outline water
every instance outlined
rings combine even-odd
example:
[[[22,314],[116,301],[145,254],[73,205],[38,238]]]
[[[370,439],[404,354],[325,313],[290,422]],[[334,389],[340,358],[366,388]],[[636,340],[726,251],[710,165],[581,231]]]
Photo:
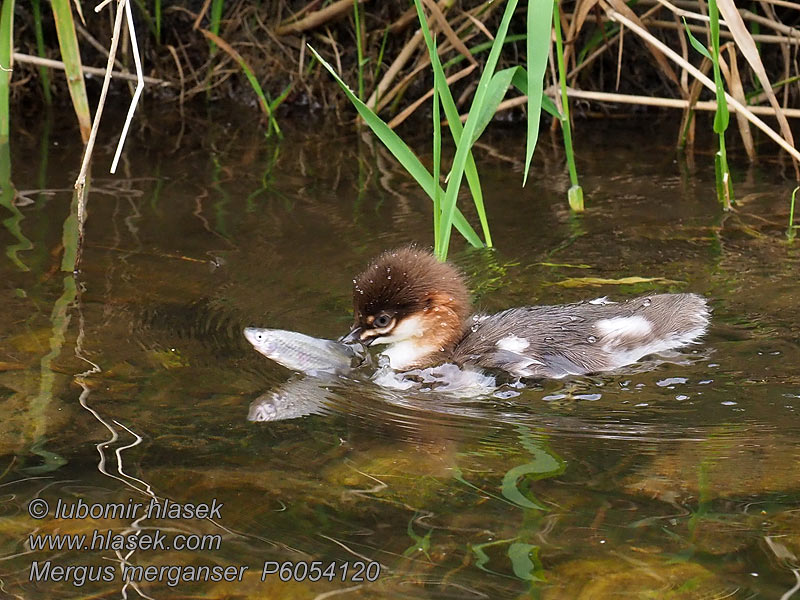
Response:
[[[454,244],[453,257],[467,272],[481,308],[490,311],[528,303],[556,303],[608,296],[610,300],[662,291],[693,291],[710,297],[715,314],[705,342],[665,361],[646,361],[614,373],[501,388],[504,394],[462,398],[416,390],[386,390],[347,376],[308,381],[253,352],[241,333],[245,326],[282,328],[333,340],[349,329],[352,277],[379,251],[412,240],[431,243],[430,204],[383,150],[343,126],[286,124],[284,142],[267,141],[251,123],[209,127],[191,122],[178,143],[179,124],[162,123],[131,140],[119,176],[107,175],[111,146],[98,149],[79,276],[62,273],[62,233],[80,152],[70,127],[48,128],[46,121],[21,128],[12,140],[11,182],[21,195],[17,213],[2,209],[0,268],[4,316],[0,323],[0,516],[0,578],[7,597],[144,597],[358,598],[607,598],[621,591],[634,598],[791,598],[800,576],[800,327],[797,320],[799,247],[784,244],[791,171],[764,145],[759,166],[737,165],[738,211],[723,216],[714,197],[712,156],[700,152],[688,163],[671,151],[673,123],[631,123],[622,135],[587,121],[578,127],[579,166],[589,208],[583,217],[571,216],[565,203],[568,184],[560,156],[547,136],[542,136],[532,178],[521,192],[522,141],[513,131],[492,131],[477,155],[498,250],[486,254]],[[166,535],[165,548],[31,550],[30,533],[92,534]],[[152,498],[221,506],[213,519],[161,518],[143,513]],[[54,509],[80,501],[87,505],[142,504],[140,511],[117,518],[56,519]],[[280,421],[247,420],[256,399],[289,393],[299,417]],[[337,570],[313,581],[281,581],[280,571],[262,578],[262,568],[305,561]],[[232,566],[230,580],[196,581],[188,566]],[[146,581],[123,582],[122,564],[158,567]],[[215,536],[191,539],[206,549],[172,549],[177,534]],[[43,519],[32,519],[27,508],[34,498],[51,507]],[[590,279],[658,278],[640,283],[593,285]],[[109,572],[57,571],[66,567],[113,567]]]

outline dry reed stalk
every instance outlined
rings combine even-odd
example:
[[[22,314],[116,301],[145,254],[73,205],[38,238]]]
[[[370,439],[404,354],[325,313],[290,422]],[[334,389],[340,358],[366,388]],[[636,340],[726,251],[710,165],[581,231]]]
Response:
[[[697,110],[710,111],[716,111],[717,105],[716,101],[698,101],[693,106],[689,100],[673,98],[656,97],[591,91],[568,88],[568,95],[575,98],[606,102],[626,104],[654,106],[668,108],[679,108],[683,109],[691,107]],[[752,113],[770,116],[774,116],[774,111],[771,107],[761,106],[750,106],[746,108],[731,98],[727,98],[731,105],[731,111],[738,112],[739,108],[743,108],[743,114]],[[787,117],[800,118],[800,109],[782,109]],[[551,96],[555,96],[555,91],[551,88],[546,91]],[[513,101],[519,101],[521,98],[514,98]],[[515,102],[514,105],[522,104],[522,102]],[[507,103],[503,102],[500,107]]]
[[[780,45],[783,60],[784,68],[783,80],[789,80],[791,69],[791,58],[790,45],[785,43]],[[777,17],[772,6],[768,4],[761,4],[762,8],[772,20],[777,21]],[[788,106],[789,93],[789,86],[784,86],[783,93],[783,106],[784,108]],[[796,33],[783,31],[785,33],[791,37],[798,37]],[[759,15],[752,15],[756,17]]]
[[[423,40],[423,36],[421,30],[417,30],[414,34],[403,47],[367,100],[366,104],[375,112],[379,111],[378,100],[382,102],[387,90],[397,76],[416,51]]]
[[[183,69],[174,46],[167,44],[167,48],[174,60],[179,77],[180,82],[179,105],[179,109],[182,122],[184,117],[184,103],[185,85]]]
[[[423,35],[421,30],[417,30],[411,38],[406,43],[401,50],[367,100],[366,105],[376,112],[379,110],[378,105],[378,100],[382,98],[392,83],[396,78],[419,47],[423,40]],[[452,2],[449,0],[439,0],[438,5],[441,11],[446,10]]]
[[[779,33],[781,33],[791,37],[800,37],[800,30],[782,23],[774,16],[771,18],[763,17],[743,8],[739,8],[739,12],[743,19],[751,21],[770,28]],[[767,5],[767,9],[772,11],[771,5]]]
[[[433,95],[434,89],[432,88],[422,96],[416,100],[397,115],[387,124],[390,128],[394,129],[404,121],[412,114],[427,100]],[[472,64],[446,78],[446,82],[448,86],[468,75],[477,67],[477,64]]]
[[[352,8],[354,0],[338,0],[328,6],[305,17],[295,22],[281,25],[274,29],[275,35],[285,35],[293,33],[299,33],[316,28],[348,13]],[[358,0],[359,5],[369,0]]]
[[[453,47],[457,50],[472,64],[477,65],[477,62],[463,42],[449,24],[443,12],[433,0],[422,0],[424,4],[428,7],[434,20],[438,23],[439,28]]]
[[[65,69],[64,62],[16,52],[14,54],[14,60],[23,63],[39,65],[61,70]],[[143,76],[144,83],[166,87],[174,85],[171,82],[161,79],[151,77]],[[111,71],[112,78],[130,81],[137,81],[137,75],[118,71]],[[81,71],[86,74],[97,75],[105,75],[106,69],[81,65]]]
[[[105,99],[109,88],[114,61],[118,44],[125,4],[129,0],[118,0],[108,59],[100,97],[88,140],[85,149],[81,169],[74,185],[79,198],[78,211],[78,220],[81,225],[85,219],[85,198],[84,193],[86,176],[91,158],[96,137],[105,104]],[[103,2],[94,9],[99,10],[108,2]]]
[[[618,33],[609,38],[597,49],[584,59],[582,63],[576,66],[568,73],[567,78],[571,80],[573,85],[578,74],[583,70],[589,66],[616,42],[620,34]],[[641,16],[642,22],[647,22],[651,15],[663,8],[659,5],[656,5]],[[565,62],[568,53],[572,51],[573,43],[569,43],[565,49]],[[573,38],[568,39],[573,40]]]
[[[620,13],[603,1],[606,14],[609,18],[626,26],[640,37],[659,47],[664,54],[676,63],[687,69],[694,77],[698,79],[708,88],[712,90],[716,90],[714,82],[704,75],[695,67],[686,61],[674,51],[647,31]],[[727,93],[726,99],[734,109],[743,113],[749,121],[765,133],[786,151],[796,160],[800,160],[800,152],[789,142],[782,137],[743,105]]]
[[[574,53],[575,44],[573,43],[582,29],[584,23],[590,12],[597,4],[598,0],[578,0],[572,13],[572,17],[568,27],[564,28],[566,32],[565,39],[565,47],[564,56],[565,64],[569,64],[571,58]],[[606,48],[612,42],[606,40]]]
[[[787,120],[783,113],[772,88],[758,50],[752,36],[746,27],[737,9],[732,0],[717,0],[720,12],[726,19],[730,30],[734,37],[737,48],[742,54],[757,77],[767,95],[770,104],[775,110],[775,115],[778,121],[784,139],[794,147],[793,135]],[[795,168],[799,179],[800,177],[800,167],[796,163]]]
[[[688,104],[683,113],[678,136],[678,147],[683,147],[682,140],[684,137],[686,145],[693,146],[695,138],[695,126],[694,111],[700,95],[703,89],[703,84],[697,79],[693,79],[687,96]],[[712,66],[712,62],[704,56],[699,68],[700,72],[707,75]],[[684,70],[688,74],[688,71]]]
[[[764,34],[751,34],[754,41],[763,43],[776,44],[787,43],[793,45],[800,45],[800,38],[788,37],[778,35]],[[683,24],[677,25],[670,21],[652,20],[647,23],[654,27],[663,29],[683,31],[685,28]],[[697,33],[705,33],[706,29],[703,26],[688,24],[690,31]],[[720,30],[720,37],[730,40],[735,39],[733,35],[728,31]]]
[[[206,14],[210,5],[211,0],[204,0],[203,6],[197,15],[193,24],[193,30],[199,29],[202,20]]]
[[[680,88],[680,84],[677,76],[672,68],[657,45],[650,43],[645,38],[645,43],[664,74]],[[643,30],[647,32],[647,29],[639,18],[623,0],[602,0],[603,4],[611,5],[615,11],[624,16]]]
[[[428,53],[424,52],[420,55],[412,70],[408,73],[397,83],[384,94],[378,102],[374,109],[377,112],[381,110],[393,100],[398,94],[402,93],[416,76],[430,65],[430,59]],[[437,53],[441,56],[445,54],[452,46],[445,40],[442,45],[437,47]],[[462,94],[456,104],[461,105],[466,97],[472,93],[468,86]],[[476,34],[468,34],[461,40],[464,42],[470,41]],[[455,30],[457,34],[465,31],[465,26],[462,26]],[[478,63],[473,59],[472,62],[476,67]],[[470,22],[465,23],[468,27]]]

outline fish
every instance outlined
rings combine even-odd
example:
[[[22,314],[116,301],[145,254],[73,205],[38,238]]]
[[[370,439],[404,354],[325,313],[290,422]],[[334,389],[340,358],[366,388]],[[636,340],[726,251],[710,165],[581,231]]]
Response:
[[[258,352],[290,370],[312,375],[321,373],[336,374],[345,373],[361,365],[365,361],[366,352],[362,344],[347,344],[332,340],[317,338],[293,331],[247,327],[244,331],[244,336]]]

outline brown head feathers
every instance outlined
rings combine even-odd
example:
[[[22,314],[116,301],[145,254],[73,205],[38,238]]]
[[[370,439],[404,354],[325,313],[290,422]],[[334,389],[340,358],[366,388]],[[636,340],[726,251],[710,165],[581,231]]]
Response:
[[[356,325],[371,325],[383,312],[399,320],[409,315],[430,311],[437,307],[449,310],[461,323],[469,316],[471,308],[469,294],[462,274],[452,264],[439,262],[429,251],[412,246],[407,246],[385,252],[372,262],[354,281],[354,308]]]

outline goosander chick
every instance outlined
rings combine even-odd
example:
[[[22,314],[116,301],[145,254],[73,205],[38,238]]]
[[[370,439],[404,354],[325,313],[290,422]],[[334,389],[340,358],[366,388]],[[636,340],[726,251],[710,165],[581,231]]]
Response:
[[[342,341],[389,345],[383,352],[393,370],[403,371],[450,362],[463,366],[503,370],[515,376],[556,378],[615,369],[635,362],[647,355],[675,349],[694,343],[706,332],[710,316],[706,299],[691,293],[649,295],[616,303],[603,298],[571,304],[511,308],[496,314],[473,314],[464,275],[451,264],[438,261],[430,252],[411,246],[386,252],[373,261],[354,281],[354,326]]]

